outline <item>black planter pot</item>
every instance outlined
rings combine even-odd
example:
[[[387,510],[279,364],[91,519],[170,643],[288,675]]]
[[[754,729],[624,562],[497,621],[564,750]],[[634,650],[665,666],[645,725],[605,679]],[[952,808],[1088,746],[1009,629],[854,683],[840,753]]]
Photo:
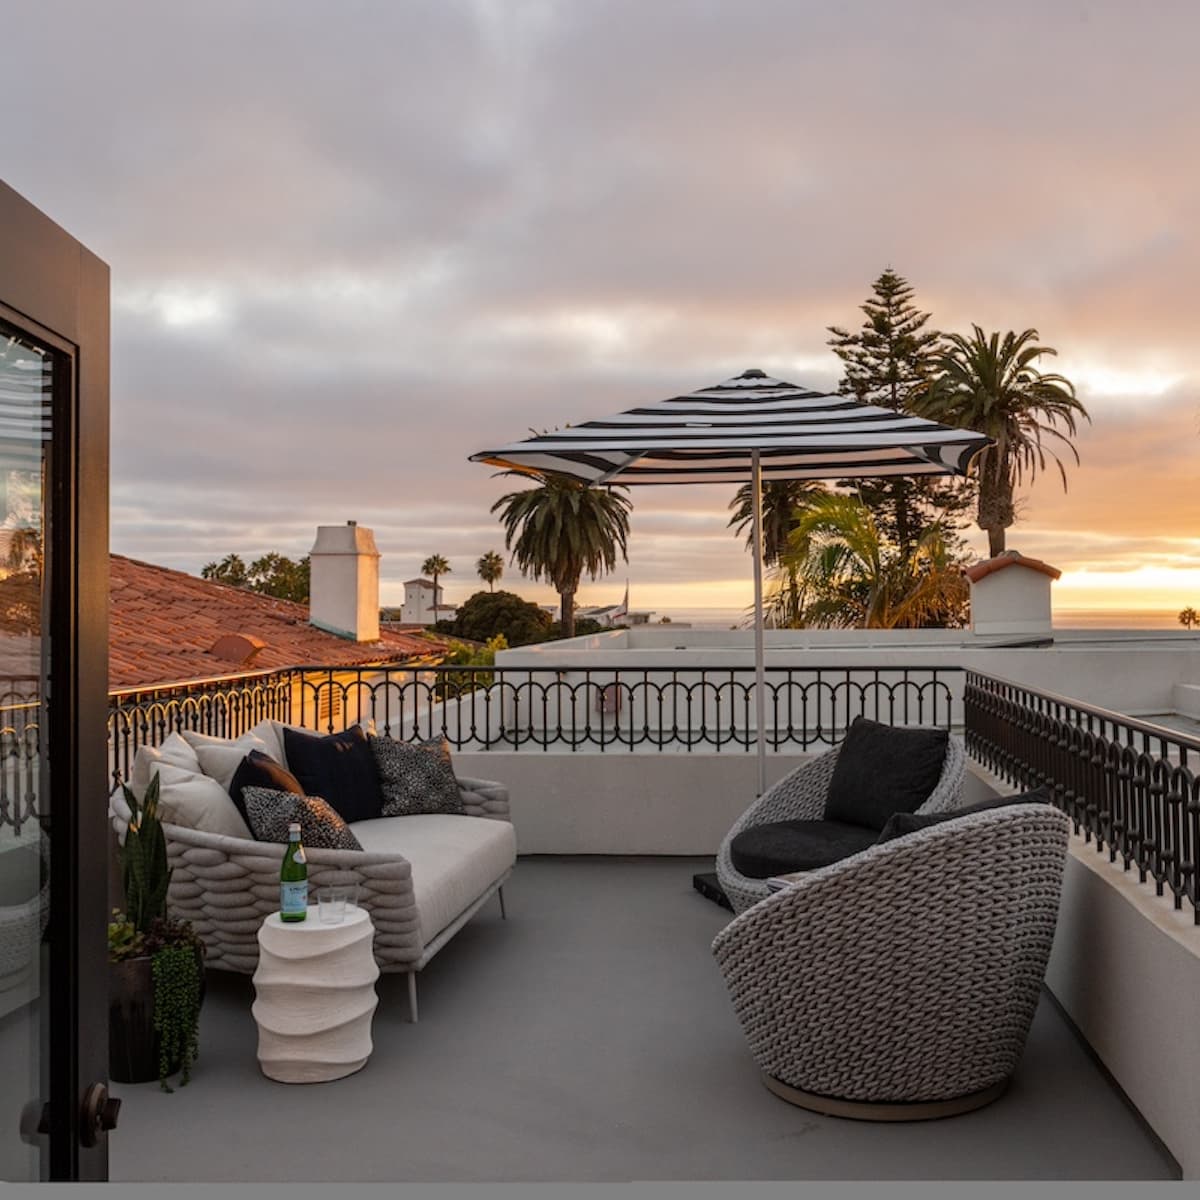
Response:
[[[159,1080],[160,1040],[154,1029],[153,958],[149,955],[109,964],[109,1076],[114,1081],[124,1083],[141,1083]],[[202,1004],[205,990],[203,963],[198,952],[201,973],[200,998]],[[169,1064],[168,1076],[178,1072],[182,1064],[177,1059]]]

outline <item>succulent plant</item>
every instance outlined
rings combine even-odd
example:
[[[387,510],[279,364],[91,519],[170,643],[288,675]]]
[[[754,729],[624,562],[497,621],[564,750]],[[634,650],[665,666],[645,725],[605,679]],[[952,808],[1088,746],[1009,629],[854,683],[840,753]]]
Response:
[[[159,777],[155,772],[140,803],[128,785],[122,785],[131,815],[120,857],[122,880],[128,918],[137,933],[147,933],[155,919],[165,917],[167,892],[171,875],[168,861],[165,837],[158,817]]]

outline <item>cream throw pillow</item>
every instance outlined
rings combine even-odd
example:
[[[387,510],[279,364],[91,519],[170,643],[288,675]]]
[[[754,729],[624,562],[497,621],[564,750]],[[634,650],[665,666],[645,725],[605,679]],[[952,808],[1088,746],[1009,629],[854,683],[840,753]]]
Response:
[[[250,734],[245,734],[234,741],[211,745],[201,745],[195,748],[202,772],[214,779],[228,792],[234,775],[243,760],[253,749],[265,754],[270,754],[266,743]]]
[[[156,762],[151,765],[151,773],[159,776],[159,815],[163,822],[204,832],[251,840],[252,835],[227,792],[217,780],[203,773],[190,771],[166,762]]]
[[[267,743],[252,732],[247,732],[232,740],[186,731],[182,734],[197,756],[200,770],[218,781],[227,791],[238,766],[252,749],[274,757]]]
[[[284,752],[282,735],[276,732],[277,722],[269,719],[264,719],[247,732],[261,739],[266,745],[266,753],[277,762],[284,766]]]
[[[171,733],[159,747],[141,746],[136,753],[129,780],[136,795],[142,795],[149,783],[151,766],[156,763],[166,763],[193,772],[201,772],[201,767],[195,752],[179,733]]]

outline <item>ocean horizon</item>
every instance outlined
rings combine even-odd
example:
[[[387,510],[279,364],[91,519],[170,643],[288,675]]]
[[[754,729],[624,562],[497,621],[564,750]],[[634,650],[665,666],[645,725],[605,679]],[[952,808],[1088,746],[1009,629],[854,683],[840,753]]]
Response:
[[[1064,607],[1053,609],[1053,624],[1056,629],[1182,629],[1178,621],[1178,609],[1085,609]],[[723,607],[662,608],[656,611],[652,623],[657,625],[665,615],[671,622],[686,623],[697,629],[728,629],[733,626],[748,626],[752,616],[747,609]]]

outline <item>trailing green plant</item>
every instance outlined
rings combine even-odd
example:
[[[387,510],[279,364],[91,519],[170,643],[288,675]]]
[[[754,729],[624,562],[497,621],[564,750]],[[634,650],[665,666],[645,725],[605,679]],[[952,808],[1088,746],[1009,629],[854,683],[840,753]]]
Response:
[[[161,1089],[169,1093],[174,1090],[166,1081],[174,1062],[180,1063],[180,1086],[184,1086],[190,1081],[190,1072],[198,1048],[198,1027],[201,998],[202,958],[193,944],[178,942],[161,946],[153,956],[154,1005],[153,1022],[159,1041],[159,1080]]]
[[[123,887],[128,917],[137,931],[145,933],[155,919],[165,916],[167,893],[171,875],[168,861],[165,837],[158,817],[159,775],[154,773],[141,802],[127,785],[122,786],[131,815],[120,857]]]
[[[122,789],[131,814],[120,858],[126,911],[114,910],[108,928],[109,956],[112,963],[150,956],[153,987],[153,1025],[159,1044],[159,1082],[163,1091],[173,1092],[166,1079],[174,1062],[180,1063],[181,1086],[187,1084],[196,1053],[203,973],[203,944],[189,922],[168,917],[165,907],[172,870],[168,864],[166,840],[158,814],[160,780],[157,774],[152,777],[141,802],[126,784]]]
[[[114,908],[108,927],[109,957],[113,963],[150,956],[153,984],[153,1025],[159,1040],[159,1082],[164,1091],[174,1091],[166,1082],[173,1061],[180,1063],[181,1087],[188,1082],[198,1046],[198,1028],[203,972],[203,943],[189,922],[164,916],[155,918],[146,931],[138,931],[125,912]]]

